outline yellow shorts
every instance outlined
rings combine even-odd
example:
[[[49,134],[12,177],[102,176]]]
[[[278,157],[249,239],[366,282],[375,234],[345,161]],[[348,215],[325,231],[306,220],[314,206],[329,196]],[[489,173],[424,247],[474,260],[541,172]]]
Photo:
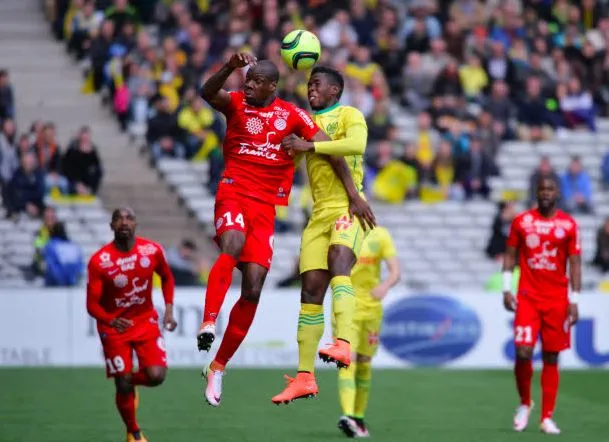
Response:
[[[330,245],[342,245],[351,249],[358,258],[365,235],[360,223],[355,216],[351,222],[347,208],[333,208],[313,213],[302,234],[300,256],[300,274],[312,270],[328,270],[327,256]]]
[[[355,319],[353,322],[353,329],[351,335],[351,349],[353,353],[365,356],[372,358],[376,353],[378,348],[380,333],[382,322],[382,315],[371,317],[365,319]],[[332,323],[334,330],[335,328],[334,317]]]

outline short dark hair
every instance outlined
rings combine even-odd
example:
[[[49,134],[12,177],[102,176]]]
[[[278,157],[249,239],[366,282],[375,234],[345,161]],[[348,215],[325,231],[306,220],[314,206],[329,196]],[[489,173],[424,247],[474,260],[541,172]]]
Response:
[[[337,97],[339,99],[341,98],[344,88],[344,79],[340,72],[333,68],[326,66],[317,66],[311,71],[311,76],[318,74],[323,74],[327,76],[331,84],[335,85],[339,87],[339,91]]]
[[[69,240],[65,226],[66,225],[62,222],[57,222],[50,230],[49,235],[51,238],[55,238],[67,241]]]

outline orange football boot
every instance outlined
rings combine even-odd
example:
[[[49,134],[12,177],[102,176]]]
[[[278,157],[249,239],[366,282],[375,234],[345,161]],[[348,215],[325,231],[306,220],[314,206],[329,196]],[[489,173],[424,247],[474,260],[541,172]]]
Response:
[[[148,441],[145,437],[141,431],[140,433],[140,439],[135,439],[135,436],[131,433],[127,433],[127,437],[126,442],[148,442]]]
[[[294,379],[286,375],[284,376],[287,382],[287,387],[279,394],[272,398],[272,402],[278,405],[282,403],[287,404],[297,399],[317,397],[318,391],[318,387],[313,374],[308,372],[299,372]]]
[[[351,359],[351,352],[350,343],[340,339],[336,339],[333,344],[328,345],[326,348],[319,350],[318,355],[324,362],[329,363],[336,363],[338,368],[346,368],[350,365]]]

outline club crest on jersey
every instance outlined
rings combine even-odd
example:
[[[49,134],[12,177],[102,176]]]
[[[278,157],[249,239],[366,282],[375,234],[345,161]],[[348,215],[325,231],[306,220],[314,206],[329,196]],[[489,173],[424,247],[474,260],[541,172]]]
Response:
[[[139,261],[142,268],[148,268],[151,264],[151,263],[150,259],[146,256],[143,257],[139,260],[141,261]]]
[[[557,239],[561,239],[565,237],[565,233],[564,229],[560,228],[556,228],[554,234],[555,232],[555,236]]]
[[[157,251],[157,247],[151,244],[145,244],[147,245],[138,246],[138,253],[143,256],[152,255],[154,255]]]
[[[251,118],[248,118],[247,122],[246,123],[246,129],[249,133],[253,135],[257,135],[261,133],[263,130],[263,122],[259,118],[255,117]]]
[[[339,122],[335,121],[326,126],[326,132],[328,135],[332,135],[337,131],[338,127],[338,123]]]
[[[118,288],[123,288],[127,286],[128,282],[128,278],[126,275],[122,274],[118,274],[113,280],[114,286]]]
[[[279,118],[274,121],[274,126],[277,130],[281,131],[287,128],[287,123],[285,119]]]
[[[220,229],[222,227],[223,223],[223,217],[219,217],[216,221],[215,223],[216,229]]]
[[[335,226],[335,230],[339,231],[342,230],[347,230],[351,227],[352,223],[348,215],[343,215],[336,221]]]
[[[533,216],[530,214],[526,214],[523,218],[523,222],[526,223],[531,223],[533,220]]]
[[[535,248],[539,247],[540,243],[540,239],[538,235],[533,233],[534,234],[528,234],[526,237],[525,242],[528,248]]]

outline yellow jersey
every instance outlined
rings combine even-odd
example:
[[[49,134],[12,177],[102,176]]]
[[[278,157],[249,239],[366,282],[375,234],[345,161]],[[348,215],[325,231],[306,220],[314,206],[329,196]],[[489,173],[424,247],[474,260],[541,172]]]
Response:
[[[361,319],[361,316],[380,314],[382,310],[380,301],[374,298],[371,294],[371,290],[375,288],[380,282],[381,276],[381,265],[382,261],[398,255],[392,238],[388,230],[383,227],[377,227],[370,231],[364,240],[357,262],[352,271],[351,276],[352,283],[354,287],[356,296],[356,319]]]
[[[367,125],[363,115],[357,108],[336,104],[313,114],[313,120],[328,136],[333,142],[315,142],[316,152],[306,152],[306,159],[307,174],[309,178],[314,212],[326,208],[348,207],[348,197],[343,185],[330,164],[324,157],[325,154],[340,156],[344,157],[351,173],[353,181],[357,189],[361,191],[363,182],[363,155],[367,141]],[[345,140],[345,145],[337,145],[333,140]]]

